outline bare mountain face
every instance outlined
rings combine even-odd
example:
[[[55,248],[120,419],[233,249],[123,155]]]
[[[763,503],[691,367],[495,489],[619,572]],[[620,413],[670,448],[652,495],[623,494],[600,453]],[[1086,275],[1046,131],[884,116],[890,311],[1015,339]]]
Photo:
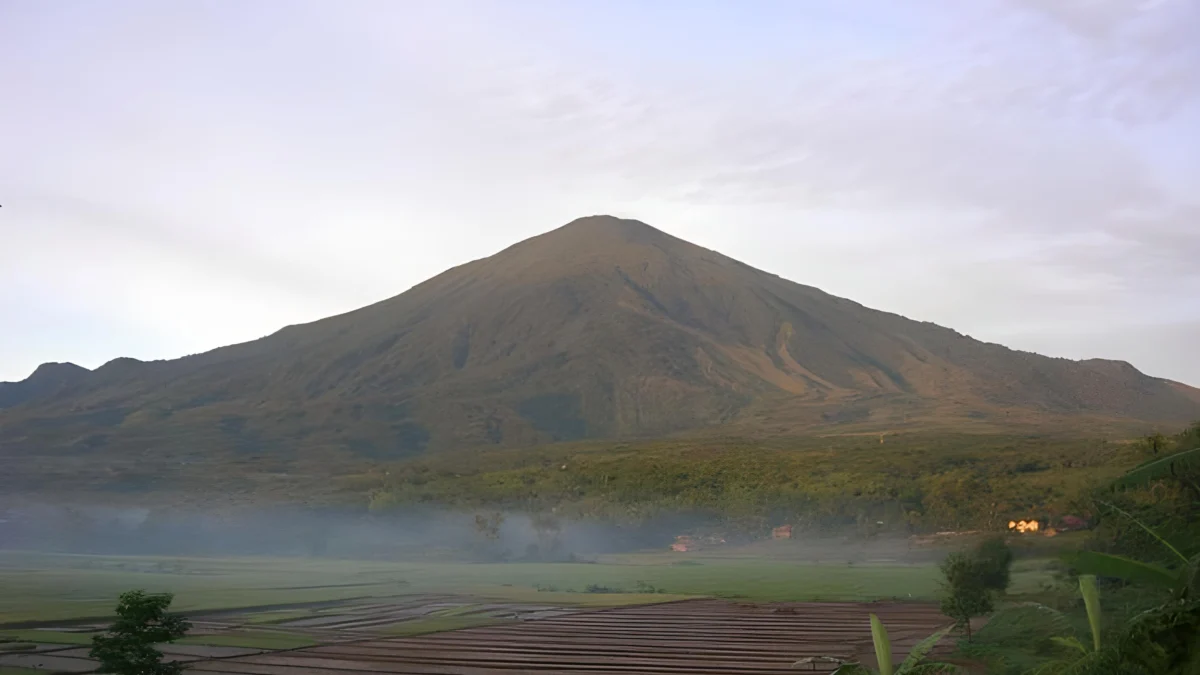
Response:
[[[310,324],[287,327],[263,339],[170,361],[118,359],[90,372],[69,364],[45,364],[24,382],[0,384],[0,458],[55,452],[64,457],[170,457],[182,462],[219,456],[293,458],[338,456],[389,460],[440,449],[490,445],[517,446],[565,440],[659,435],[723,425],[736,429],[768,428],[804,432],[825,428],[877,430],[908,424],[1009,424],[1104,419],[1176,425],[1200,418],[1200,390],[1142,374],[1125,362],[1058,360],[974,340],[949,329],[876,310],[773,276],[635,221],[602,216],[586,218],[446,272],[384,302]]]

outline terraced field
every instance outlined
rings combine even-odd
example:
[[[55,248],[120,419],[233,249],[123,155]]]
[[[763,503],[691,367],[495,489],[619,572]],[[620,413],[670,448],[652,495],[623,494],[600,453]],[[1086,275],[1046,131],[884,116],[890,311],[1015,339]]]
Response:
[[[757,604],[710,600],[694,600],[603,610],[545,610],[524,612],[511,623],[443,632],[435,635],[347,641],[306,649],[198,662],[191,667],[196,672],[217,675],[269,675],[366,673],[488,675],[520,672],[618,674],[640,673],[739,674],[796,672],[791,665],[802,658],[835,656],[847,660],[871,660],[872,645],[867,616],[875,611],[891,629],[895,649],[901,654],[946,622],[934,606],[923,603],[823,603]],[[815,661],[806,667],[815,671],[831,671],[835,663]]]
[[[425,594],[367,602],[322,603],[318,606],[253,613],[216,613],[193,618],[194,631],[182,642],[161,647],[169,659],[189,663],[190,672],[217,675],[344,675],[352,673],[483,675],[526,672],[611,674],[741,674],[796,672],[790,664],[809,656],[871,661],[872,650],[867,614],[876,612],[888,626],[898,655],[947,622],[929,603],[755,603],[699,599],[603,609],[488,601],[462,596]],[[94,671],[96,663],[87,657],[87,648],[62,636],[80,637],[98,626],[41,631],[58,643],[41,642],[27,652],[0,654],[0,669],[33,669],[45,673],[84,673]],[[819,672],[833,670],[833,662],[815,662],[805,667]]]

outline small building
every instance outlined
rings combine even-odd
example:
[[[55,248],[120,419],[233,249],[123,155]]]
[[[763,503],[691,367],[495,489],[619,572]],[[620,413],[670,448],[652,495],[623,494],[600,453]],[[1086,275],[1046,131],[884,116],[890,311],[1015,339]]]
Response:
[[[1086,529],[1088,525],[1087,521],[1079,517],[1072,515],[1066,515],[1061,518],[1058,528],[1059,531],[1070,531]]]
[[[671,550],[675,552],[690,552],[695,546],[693,539],[689,536],[685,535],[680,535],[676,537],[676,541],[671,546]]]
[[[792,539],[793,526],[789,524],[786,524],[772,529],[772,538],[777,540],[784,539]]]

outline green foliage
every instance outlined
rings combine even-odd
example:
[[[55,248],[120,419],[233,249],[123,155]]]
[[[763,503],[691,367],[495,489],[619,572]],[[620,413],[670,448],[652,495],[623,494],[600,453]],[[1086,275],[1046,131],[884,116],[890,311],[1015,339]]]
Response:
[[[1072,567],[1079,572],[1100,577],[1118,578],[1128,582],[1144,584],[1166,589],[1173,588],[1178,580],[1178,575],[1157,564],[1140,562],[1126,557],[1089,551],[1082,551],[1069,557]]]
[[[1094,575],[1081,575],[1079,581],[1080,591],[1084,601],[1093,640],[1093,651],[1101,651],[1101,616],[1099,593]]]
[[[0,652],[13,652],[30,651],[36,649],[37,645],[33,643],[13,642],[6,642],[0,639]]]
[[[1136,467],[1124,475],[1114,483],[1114,487],[1121,488],[1142,487],[1161,480],[1185,477],[1200,470],[1200,446],[1146,462]]]
[[[987,565],[974,557],[961,553],[951,553],[942,563],[940,567],[945,580],[944,584],[946,594],[941,603],[941,609],[944,614],[955,620],[957,626],[965,630],[969,642],[972,636],[971,619],[991,612],[994,608],[992,594],[985,582],[988,570]]]
[[[1041,604],[1027,603],[1008,607],[994,614],[975,636],[972,642],[959,642],[959,654],[988,665],[988,674],[999,675],[1017,675],[1031,672],[1045,665],[1048,660],[1059,660],[1061,636],[1073,634],[1074,630],[1070,618],[1064,613]]]
[[[159,643],[172,642],[184,637],[191,624],[184,619],[166,613],[174,596],[170,594],[147,594],[139,589],[121,594],[116,610],[117,618],[105,634],[94,636],[90,656],[100,661],[100,672],[118,675],[178,675],[184,669],[181,663],[162,663],[162,654],[154,646]]]
[[[894,667],[890,640],[885,627],[876,615],[872,613],[870,619],[872,638],[880,675],[893,675]]]
[[[927,656],[946,635],[951,629],[947,628],[938,631],[916,644],[898,668],[894,664],[891,640],[885,627],[876,615],[872,613],[870,617],[871,632],[876,658],[879,668],[875,671],[860,663],[849,663],[841,664],[832,675],[912,675],[931,675],[935,673],[954,673],[963,672],[961,668],[952,664],[942,663],[922,663]],[[811,660],[795,662],[794,667],[801,665]]]
[[[986,539],[978,544],[970,553],[971,557],[978,562],[980,568],[981,582],[985,588],[993,591],[1002,592],[1006,591],[1010,583],[1011,577],[1011,566],[1014,558],[1014,554],[1003,537],[996,536]]]
[[[844,533],[873,531],[878,527],[895,530],[1001,529],[1012,517],[1076,514],[1078,502],[1095,487],[1113,480],[1139,459],[1130,445],[1083,439],[912,433],[889,436],[883,448],[874,436],[697,439],[627,443],[575,443],[520,450],[472,452],[469,457],[452,453],[393,464],[349,481],[350,488],[369,495],[369,506],[374,512],[427,503],[481,511],[496,509],[554,513],[563,519],[592,518],[639,523],[665,513],[683,513],[729,524],[750,536],[766,536],[772,526],[788,522],[800,528]]]
[[[989,665],[989,672],[998,674],[1061,675],[1084,672],[1093,664],[1104,661],[1106,657],[1101,653],[1100,606],[1095,578],[1086,575],[1079,578],[1079,590],[1085,604],[1093,645],[1091,650],[1074,634],[1067,616],[1056,610],[1040,605],[1027,605],[1005,609],[995,615],[980,633],[978,644],[968,645],[961,650],[965,655],[978,658]]]
[[[1038,675],[1071,673],[1081,675],[1132,675],[1145,673],[1159,675],[1195,675],[1200,672],[1200,599],[1196,594],[1196,581],[1200,567],[1200,554],[1191,559],[1183,558],[1178,547],[1131,514],[1118,509],[1118,513],[1132,521],[1182,561],[1177,570],[1169,571],[1159,566],[1118,556],[1084,552],[1075,562],[1076,567],[1099,569],[1103,573],[1135,584],[1146,583],[1171,590],[1170,597],[1159,605],[1132,617],[1110,646],[1101,648],[1099,594],[1094,577],[1087,575],[1080,577],[1080,591],[1086,607],[1093,636],[1093,650],[1076,661],[1056,661],[1045,664],[1037,671]]]
[[[1099,517],[1089,549],[1133,559],[1148,564],[1174,569],[1200,551],[1200,422],[1170,439],[1157,457],[1138,465],[1088,496],[1084,508]]]

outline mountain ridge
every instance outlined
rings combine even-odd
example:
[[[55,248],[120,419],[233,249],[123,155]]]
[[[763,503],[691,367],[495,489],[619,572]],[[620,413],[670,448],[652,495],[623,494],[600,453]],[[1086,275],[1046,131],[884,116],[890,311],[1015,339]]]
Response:
[[[52,451],[83,454],[99,463],[122,455],[260,457],[284,463],[328,456],[376,460],[397,459],[450,448],[534,445],[569,440],[644,437],[762,424],[796,433],[946,424],[1065,428],[1109,420],[1131,425],[1183,424],[1200,417],[1200,389],[1143,374],[1125,361],[1057,359],[979,341],[942,326],[875,309],[773,275],[634,220],[592,215],[443,272],[392,298],[310,323],[287,326],[263,338],[166,361],[115,359],[92,371],[68,364],[46,364],[21,383],[0,383],[0,457]]]

